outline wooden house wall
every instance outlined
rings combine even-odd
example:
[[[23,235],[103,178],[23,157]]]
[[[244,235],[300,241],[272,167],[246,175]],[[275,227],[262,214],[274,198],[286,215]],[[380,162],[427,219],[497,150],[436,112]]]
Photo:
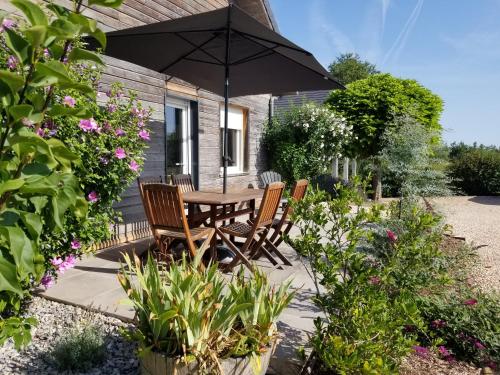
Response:
[[[126,89],[134,90],[144,106],[154,108],[151,125],[152,135],[146,157],[146,163],[141,177],[161,176],[165,174],[165,126],[164,110],[166,91],[166,75],[123,61],[106,57],[106,67],[100,83],[100,91],[104,93],[114,81],[122,82]],[[186,16],[227,6],[227,0],[125,0],[122,6],[116,9],[97,7],[85,7],[83,14],[98,21],[100,27],[106,32]],[[182,81],[173,79],[178,85],[179,91],[168,90],[168,94],[187,98],[198,101],[199,109],[199,154],[200,188],[205,189],[221,188],[222,182],[220,170],[219,107],[223,101],[221,97],[204,90],[199,90]],[[263,122],[267,119],[269,96],[261,95],[236,98],[232,103],[248,108],[249,114],[249,140],[248,144],[249,166],[247,173],[229,177],[230,188],[245,187],[250,184],[256,185],[257,181],[256,175],[265,168],[265,161],[260,144]],[[116,203],[115,208],[122,212],[125,223],[132,223],[146,219],[137,187],[134,183],[123,195],[121,201]],[[236,3],[249,13],[261,12],[257,15],[261,22],[266,22],[262,9],[266,10],[261,0],[237,0]],[[0,0],[0,9],[11,11],[17,10],[6,0]],[[72,0],[53,0],[58,4],[69,8],[73,6]],[[106,99],[101,95],[101,101]]]

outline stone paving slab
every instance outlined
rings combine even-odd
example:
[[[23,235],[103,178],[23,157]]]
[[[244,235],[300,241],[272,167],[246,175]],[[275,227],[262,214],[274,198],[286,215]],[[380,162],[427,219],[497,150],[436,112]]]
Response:
[[[134,316],[134,310],[129,306],[122,303],[126,298],[125,292],[121,289],[116,276],[120,268],[121,252],[141,254],[149,246],[150,240],[141,240],[104,250],[94,255],[85,256],[74,268],[65,272],[54,286],[47,290],[38,290],[39,295],[52,300],[64,303],[91,308],[126,321],[131,321]],[[292,277],[292,287],[298,289],[295,297],[283,313],[278,324],[282,339],[274,354],[270,365],[269,374],[289,375],[298,374],[301,367],[301,362],[297,356],[297,348],[307,345],[308,337],[314,330],[313,319],[322,313],[312,304],[311,299],[314,294],[314,285],[305,268],[293,250],[288,245],[282,244],[279,249],[292,261],[293,266],[289,267],[284,266],[282,270],[272,267],[268,261],[258,261],[258,265],[267,273],[271,282],[278,284]]]

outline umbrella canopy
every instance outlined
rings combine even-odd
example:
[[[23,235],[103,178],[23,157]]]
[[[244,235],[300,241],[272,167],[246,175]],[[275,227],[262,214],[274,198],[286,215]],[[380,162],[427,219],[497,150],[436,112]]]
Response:
[[[223,96],[225,101],[224,166],[224,191],[226,191],[227,173],[227,110],[229,97],[270,93],[275,95],[297,91],[344,88],[341,84],[334,80],[315,58],[310,53],[268,28],[236,6],[231,3],[229,6],[212,11],[172,20],[107,33],[106,55],[130,62],[156,71],[180,78],[197,86]]]

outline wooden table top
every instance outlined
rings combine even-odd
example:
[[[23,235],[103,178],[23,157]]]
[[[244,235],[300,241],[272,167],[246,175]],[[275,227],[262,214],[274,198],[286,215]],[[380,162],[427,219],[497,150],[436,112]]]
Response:
[[[223,193],[196,191],[183,193],[183,199],[185,203],[193,203],[205,205],[218,205],[235,204],[246,201],[262,198],[264,191],[263,189],[246,189],[236,192]]]

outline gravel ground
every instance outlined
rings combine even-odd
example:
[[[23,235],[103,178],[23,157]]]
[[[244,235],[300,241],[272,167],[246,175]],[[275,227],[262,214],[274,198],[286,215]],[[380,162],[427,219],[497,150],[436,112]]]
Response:
[[[481,374],[481,370],[463,362],[448,362],[438,358],[435,354],[429,354],[425,359],[417,355],[412,355],[405,359],[400,369],[400,375],[420,375],[424,374],[441,375],[477,375]]]
[[[500,197],[486,197],[478,196],[474,197],[466,196],[454,196],[452,197],[444,197],[434,198],[430,201],[436,211],[443,214],[446,218],[447,223],[452,225],[454,235],[463,237],[476,248],[479,259],[476,269],[476,273],[473,277],[481,288],[485,291],[495,290],[500,291]]]
[[[31,374],[35,375],[64,374],[71,374],[67,372],[61,372],[56,369],[47,356],[54,345],[65,333],[79,322],[90,321],[102,327],[106,336],[105,340],[107,357],[102,364],[83,374],[94,375],[106,374],[127,375],[138,374],[138,363],[135,353],[135,345],[125,340],[118,331],[120,327],[128,326],[120,320],[72,306],[54,302],[35,296],[28,309],[28,314],[37,317],[39,324],[33,331],[33,342],[21,352],[16,351],[11,342],[7,342],[0,350],[0,374]]]

